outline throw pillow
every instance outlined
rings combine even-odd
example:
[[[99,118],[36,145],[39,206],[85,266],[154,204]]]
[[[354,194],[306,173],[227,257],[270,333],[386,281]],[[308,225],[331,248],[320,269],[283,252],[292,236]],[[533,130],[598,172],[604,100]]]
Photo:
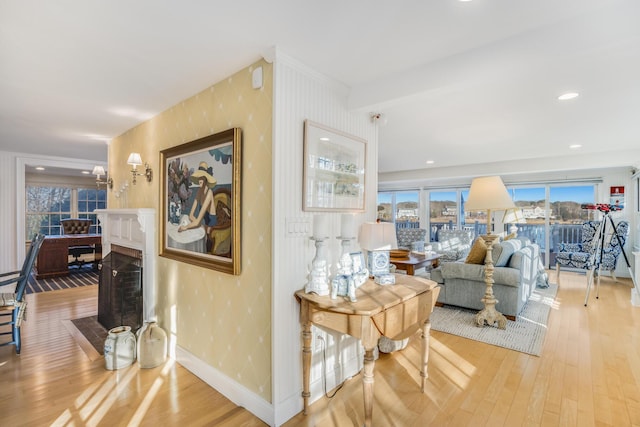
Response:
[[[495,259],[494,266],[497,267],[503,267],[507,265],[511,257],[515,251],[519,250],[522,246],[522,241],[515,239],[510,239],[512,240],[505,241],[500,244],[502,250],[498,258]]]
[[[475,264],[484,264],[484,262],[487,250],[486,244],[483,239],[480,237],[475,240],[475,241],[464,263]]]
[[[493,244],[492,251],[492,261],[494,265],[494,267],[499,258],[502,252],[503,248],[500,242],[496,242]]]

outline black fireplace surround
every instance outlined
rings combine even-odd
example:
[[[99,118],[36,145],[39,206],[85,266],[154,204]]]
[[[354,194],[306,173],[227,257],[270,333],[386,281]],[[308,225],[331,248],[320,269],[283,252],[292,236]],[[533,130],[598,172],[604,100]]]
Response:
[[[130,326],[133,332],[142,326],[143,295],[142,290],[142,259],[112,251],[103,258],[100,264],[98,306],[98,321],[108,330],[118,326]]]

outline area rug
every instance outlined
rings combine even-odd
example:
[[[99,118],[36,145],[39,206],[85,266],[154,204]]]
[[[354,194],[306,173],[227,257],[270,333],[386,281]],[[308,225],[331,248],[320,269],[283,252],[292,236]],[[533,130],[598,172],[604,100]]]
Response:
[[[443,332],[533,355],[540,356],[547,328],[547,323],[550,310],[554,303],[557,292],[557,284],[550,284],[548,288],[536,288],[523,310],[516,321],[507,321],[506,330],[488,326],[482,327],[476,326],[475,317],[477,310],[470,310],[447,306],[434,308],[431,318],[432,329]]]
[[[87,267],[71,268],[68,276],[55,277],[36,280],[34,272],[32,272],[29,278],[27,286],[27,293],[35,293],[56,290],[72,288],[91,285],[97,285],[99,281],[98,272],[89,265]]]

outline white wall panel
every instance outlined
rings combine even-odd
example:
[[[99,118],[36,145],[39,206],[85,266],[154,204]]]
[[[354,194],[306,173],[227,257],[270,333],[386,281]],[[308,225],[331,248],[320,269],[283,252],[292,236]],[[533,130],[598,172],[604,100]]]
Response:
[[[377,130],[366,112],[351,112],[347,110],[348,89],[278,52],[274,64],[274,144],[273,167],[274,250],[273,287],[273,382],[274,386],[273,397],[276,424],[282,423],[302,409],[301,389],[302,383],[299,314],[299,306],[292,294],[297,290],[304,287],[308,272],[308,268],[315,254],[315,247],[307,236],[287,237],[285,226],[287,219],[304,218],[312,224],[314,212],[302,212],[303,142],[304,119],[307,119],[367,140],[366,213],[357,216],[356,223],[375,219],[377,176]],[[343,367],[358,357],[358,345],[352,340],[348,345],[341,341],[340,346],[330,345],[337,340],[330,336],[327,341],[331,347],[326,357],[337,358],[331,351],[338,347],[342,348],[340,357]],[[330,218],[330,255],[333,260],[339,256],[340,243],[334,237],[339,234],[341,213],[327,213]],[[318,352],[314,351],[312,382],[322,380]],[[319,396],[319,391],[312,393],[312,401]]]
[[[0,152],[0,193],[1,197],[0,210],[0,252],[2,255],[0,258],[0,272],[5,272],[14,271],[18,268],[17,261],[16,250],[17,246],[16,235],[16,175],[16,162],[14,153]]]

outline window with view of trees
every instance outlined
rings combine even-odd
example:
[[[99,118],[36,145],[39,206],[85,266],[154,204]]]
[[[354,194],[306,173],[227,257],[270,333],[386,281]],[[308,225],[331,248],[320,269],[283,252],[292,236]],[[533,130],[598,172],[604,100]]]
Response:
[[[453,190],[454,191],[431,191],[429,195],[429,215],[432,228],[440,229],[441,228],[456,228],[458,225],[458,196],[457,191]]]
[[[60,235],[62,232],[60,220],[68,218],[91,218],[93,222],[90,233],[100,233],[94,209],[102,209],[106,207],[106,190],[57,186],[28,185],[26,189],[26,238],[30,240],[37,233],[48,235]]]
[[[420,195],[419,191],[398,191],[396,192],[382,192],[378,193],[378,219],[384,222],[395,222],[397,228],[420,228],[419,199]]]
[[[504,223],[505,230],[494,230],[494,232],[509,232],[516,225],[518,236],[526,237],[539,245],[545,266],[553,266],[555,262],[555,249],[560,242],[574,243],[580,241],[581,224],[595,214],[594,210],[582,209],[583,203],[594,203],[597,192],[596,184],[590,182],[582,184],[543,184],[537,185],[507,186],[515,205],[523,211],[518,223]],[[437,231],[442,228],[464,228],[473,229],[476,235],[486,233],[487,223],[486,212],[465,211],[465,202],[468,198],[468,188],[452,189],[435,189],[428,189],[428,224],[423,224],[422,228],[428,228],[431,241],[437,241]],[[378,218],[383,221],[395,222],[400,227],[412,224],[419,228],[419,191],[397,191],[393,192],[379,192],[378,197]],[[494,217],[494,220],[504,222],[505,218]],[[415,208],[415,223],[412,217]]]

